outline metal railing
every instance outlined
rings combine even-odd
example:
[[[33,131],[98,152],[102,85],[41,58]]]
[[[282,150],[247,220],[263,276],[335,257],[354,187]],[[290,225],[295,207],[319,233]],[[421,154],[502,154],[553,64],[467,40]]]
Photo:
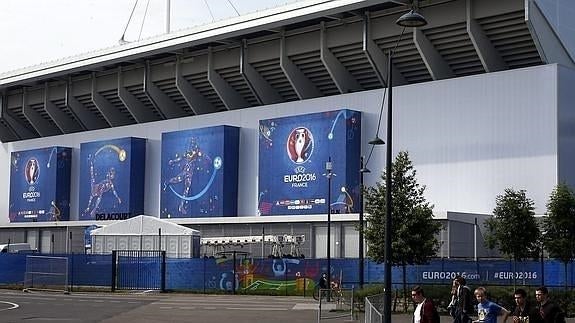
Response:
[[[378,294],[371,296],[365,297],[365,310],[364,323],[383,323],[383,313],[384,294]]]
[[[336,289],[319,289],[319,303],[317,321],[344,318],[349,318],[350,322],[354,320],[354,288],[338,288]]]

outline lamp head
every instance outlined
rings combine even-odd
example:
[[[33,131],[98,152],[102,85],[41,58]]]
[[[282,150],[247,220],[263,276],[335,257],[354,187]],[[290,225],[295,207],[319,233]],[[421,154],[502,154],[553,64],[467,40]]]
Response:
[[[371,173],[371,172],[368,168],[364,167],[360,169],[360,173]]]
[[[376,135],[377,136],[368,142],[371,145],[383,145],[386,143],[383,140]]]
[[[427,22],[425,18],[414,9],[411,9],[410,11],[402,15],[396,22],[397,25],[404,27],[421,27],[427,25]]]

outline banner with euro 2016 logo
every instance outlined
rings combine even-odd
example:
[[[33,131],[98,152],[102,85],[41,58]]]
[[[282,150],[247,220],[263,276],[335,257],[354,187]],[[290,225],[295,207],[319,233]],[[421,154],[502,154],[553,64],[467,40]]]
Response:
[[[332,213],[354,213],[358,211],[359,183],[359,165],[361,141],[361,112],[345,109],[341,110],[263,120],[259,124],[259,178],[258,209],[259,215],[290,215],[327,213],[329,203]],[[334,174],[331,179],[331,196],[328,202],[328,181],[326,177],[326,164],[331,157]]]
[[[130,137],[84,143],[80,145],[79,220],[122,220],[144,213],[144,191],[146,139]]]
[[[39,149],[12,152],[11,157],[10,192],[9,217],[10,222],[37,222],[69,220],[71,153],[71,148],[61,147],[47,147]]]

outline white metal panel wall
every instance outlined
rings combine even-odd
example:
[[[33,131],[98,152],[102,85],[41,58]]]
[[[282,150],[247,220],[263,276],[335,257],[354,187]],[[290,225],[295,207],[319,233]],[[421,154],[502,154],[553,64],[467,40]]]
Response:
[[[179,250],[178,246],[179,236],[169,236],[165,237],[165,246],[163,245],[161,249],[166,250],[166,254],[170,257],[179,257]],[[164,243],[164,241],[161,242]]]
[[[91,236],[92,238],[92,248],[91,252],[97,254],[103,253],[104,251],[104,236]]]
[[[104,247],[104,253],[110,253],[114,250],[116,250],[118,249],[117,244],[117,236],[104,236],[104,242],[105,240]]]
[[[93,244],[91,253],[98,254],[105,254],[110,253],[114,250],[140,250],[140,240],[142,245],[141,250],[157,250],[158,246],[158,236],[136,236],[132,235],[128,236],[117,236],[96,235],[92,237]],[[162,250],[165,250],[168,257],[172,257],[185,258],[192,257],[192,236],[162,236]],[[46,235],[48,239],[51,235]]]
[[[355,226],[343,226],[342,228],[343,230],[342,239],[344,243],[343,244],[344,249],[343,254],[343,258],[359,258],[359,233]]]
[[[394,108],[394,152],[408,149],[418,172],[418,180],[427,186],[426,198],[436,206],[435,211],[452,211],[474,213],[491,213],[495,205],[495,197],[507,188],[526,189],[529,197],[534,198],[538,213],[543,213],[547,196],[556,182],[557,146],[557,65],[547,66],[480,75],[445,81],[439,81],[400,88],[396,92],[398,98]]]
[[[426,196],[438,212],[446,210],[475,213],[490,213],[493,209],[495,196],[508,187],[527,190],[530,197],[535,199],[537,213],[543,213],[547,196],[556,182],[557,155],[557,65],[544,65],[535,67],[404,86],[394,89],[394,107],[393,152],[408,149],[419,175],[419,182],[428,186]],[[3,144],[0,153],[0,177],[9,178],[10,152],[54,145],[73,147],[71,195],[71,220],[78,219],[79,146],[83,142],[130,136],[148,138],[146,161],[145,214],[159,215],[161,140],[161,132],[166,132],[225,124],[241,127],[240,140],[238,214],[242,216],[255,216],[257,211],[258,157],[258,120],[345,108],[363,111],[362,150],[367,156],[370,147],[366,142],[375,135],[382,94],[382,89],[355,93],[163,121]],[[365,177],[366,185],[373,185],[379,178],[379,173],[384,167],[384,147],[377,147],[369,166],[373,173]],[[0,185],[0,214],[8,214],[9,189]],[[385,118],[382,123],[380,136],[385,137]],[[0,223],[8,223],[8,217],[0,217]]]
[[[153,236],[142,236],[142,245],[141,250],[155,250],[157,249],[155,239],[157,237]]]
[[[327,258],[327,226],[315,226],[315,254],[311,257],[316,258]],[[333,258],[337,258],[341,257],[339,250],[340,245],[338,237],[339,236],[338,231],[336,225],[332,224],[330,235],[331,236],[330,257]],[[289,248],[284,248],[284,253],[289,253]]]
[[[575,59],[575,21],[573,17],[575,14],[575,1],[571,0],[535,0],[542,12],[545,16],[556,34],[560,37],[564,47],[568,50],[569,54],[574,61]]]
[[[30,245],[32,249],[38,249],[38,237],[39,231],[35,230],[28,230],[27,235],[27,241]]]
[[[115,238],[117,242],[116,244],[117,250],[129,250],[129,236],[115,236]]]
[[[137,236],[131,235],[130,237],[129,235],[130,243],[130,250],[140,250],[142,236]]]
[[[40,231],[40,245],[39,252],[42,253],[52,253],[53,250],[52,235],[53,232],[49,230],[44,230]]]
[[[190,236],[184,236],[180,237],[180,243],[179,245],[180,249],[181,257],[191,257],[192,255],[192,237]]]
[[[327,248],[326,250],[327,242],[327,227],[315,227],[315,243],[314,258],[326,258],[327,256]],[[330,250],[330,253],[333,253],[333,250]]]

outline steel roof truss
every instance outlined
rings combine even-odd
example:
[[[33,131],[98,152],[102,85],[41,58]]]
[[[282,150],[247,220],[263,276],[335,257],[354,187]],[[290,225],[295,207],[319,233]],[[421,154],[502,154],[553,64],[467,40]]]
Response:
[[[140,101],[131,93],[125,88],[124,83],[123,72],[121,67],[119,66],[117,76],[117,83],[118,94],[117,92],[119,98],[133,117],[138,123],[156,121],[157,119],[156,115],[152,112]]]
[[[32,126],[41,137],[57,135],[61,134],[61,131],[53,126],[49,121],[45,119],[36,111],[32,107],[28,105],[27,98],[28,92],[27,94],[26,88],[23,88],[22,97],[22,112],[25,118],[29,121]]]
[[[104,121],[98,118],[88,109],[72,95],[71,86],[70,87],[71,81],[68,81],[66,88],[65,101],[67,106],[81,123],[83,127],[87,130],[92,130],[104,128],[107,128],[108,126]]]
[[[361,86],[353,76],[328,48],[327,43],[327,31],[325,27],[325,23],[321,21],[320,28],[320,57],[323,64],[326,68],[330,76],[336,85],[340,93],[348,93],[362,90]]]
[[[36,133],[24,125],[22,123],[18,118],[14,117],[11,111],[7,110],[3,112],[2,120],[5,120],[20,140],[24,140],[28,139],[37,138],[38,136]]]
[[[7,142],[21,139],[16,132],[12,128],[9,123],[5,118],[6,105],[6,101],[5,94],[1,92],[0,97],[0,119],[5,122],[0,122],[0,141]]]
[[[369,15],[369,12],[365,12],[363,24],[363,40],[362,38],[363,45],[362,49],[368,61],[375,73],[382,86],[387,86],[387,79],[388,59],[385,55],[373,40],[371,36],[371,23]],[[407,81],[395,66],[393,66],[393,85],[400,85],[407,84]]]
[[[75,120],[68,115],[52,102],[49,98],[49,93],[50,93],[48,84],[46,81],[44,89],[44,106],[47,113],[62,133],[71,133],[81,131],[83,130],[83,127]]]
[[[214,68],[214,62],[213,53],[210,47],[208,54],[207,79],[210,84],[214,89],[224,104],[226,109],[230,110],[248,107],[249,103],[231,86],[222,78]]]
[[[122,126],[131,124],[131,120],[124,115],[112,104],[108,100],[98,93],[96,85],[96,76],[93,72],[92,76],[91,99],[93,103],[100,112],[110,126],[114,127],[117,126]]]
[[[248,61],[247,41],[244,38],[242,46],[240,46],[240,73],[257,99],[260,104],[270,104],[282,102],[283,98],[278,93],[251,65]]]
[[[486,36],[478,22],[474,19],[473,10],[473,4],[474,0],[466,0],[466,14],[467,32],[475,49],[486,72],[491,72],[508,69],[508,67],[499,53],[487,36]]]
[[[306,99],[323,96],[319,90],[314,83],[309,80],[309,79],[291,60],[287,55],[287,51],[285,43],[285,37],[282,36],[280,42],[280,66],[283,72],[286,76],[289,82],[293,88],[300,99]]]
[[[413,40],[417,49],[425,64],[434,81],[435,80],[450,78],[454,77],[454,74],[450,67],[443,58],[434,47],[432,43],[429,40],[419,28],[413,28]]]
[[[9,126],[8,126],[4,123],[0,123],[0,141],[3,142],[8,142],[16,140],[18,140],[18,139],[14,133],[12,131]]]
[[[565,46],[559,38],[538,5],[534,0],[527,0],[525,5],[529,7],[526,11],[526,22],[538,52],[542,60],[547,63],[551,62],[555,62],[572,68],[575,67],[575,58],[571,56]]]
[[[175,71],[175,86],[185,99],[186,103],[190,106],[192,110],[196,115],[201,114],[205,114],[209,113],[216,112],[216,110],[210,102],[191,84],[183,77],[182,72],[182,58],[178,55],[176,60]]]
[[[151,78],[151,67],[149,59],[145,64],[144,81],[144,91],[146,95],[160,113],[164,119],[170,119],[184,117],[188,116],[185,110],[181,109],[172,99],[158,88],[153,82]]]

